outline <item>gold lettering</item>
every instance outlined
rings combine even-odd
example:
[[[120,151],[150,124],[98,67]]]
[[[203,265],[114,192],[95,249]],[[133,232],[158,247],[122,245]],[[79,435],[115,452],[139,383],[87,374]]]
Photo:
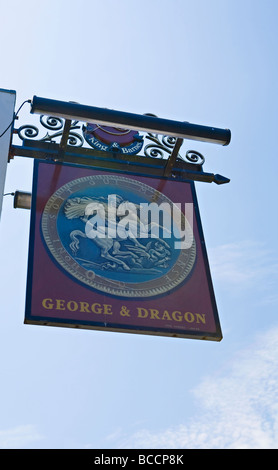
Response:
[[[125,306],[122,306],[120,311],[120,315],[123,316],[125,316],[130,317],[130,313],[129,309]]]
[[[112,310],[111,312],[112,305],[107,304],[103,304],[103,313],[109,315],[113,314]]]
[[[195,320],[194,315],[190,312],[186,312],[184,315],[185,322],[186,321],[190,323],[194,322]]]
[[[53,305],[54,305],[51,298],[45,298],[44,300],[43,298],[42,305],[45,309],[53,309]]]
[[[56,309],[59,310],[63,310],[67,309],[65,307],[65,300],[57,299],[56,300]]]
[[[205,324],[206,322],[205,314],[198,314],[197,312],[196,317],[196,322],[198,323],[202,322],[201,323]]]
[[[144,308],[139,308],[137,307],[138,314],[138,318],[144,318],[148,317],[148,310]]]
[[[150,316],[151,314],[150,318],[153,319],[159,319],[157,320],[161,319],[159,317],[159,311],[156,309],[150,309]]]
[[[162,320],[172,320],[172,318],[170,316],[168,311],[166,309],[163,313],[162,318]]]
[[[76,311],[78,308],[78,303],[74,301],[68,301],[66,305],[68,310],[72,311]]]
[[[80,305],[80,312],[83,312],[90,313],[89,307],[89,303],[87,302],[82,302],[81,300]]]
[[[172,312],[172,316],[175,321],[182,321],[182,316],[181,312],[177,311],[173,311],[175,312]]]
[[[100,304],[99,303],[95,303],[91,305],[91,309],[93,313],[99,314],[102,313],[102,309]]]
[[[59,299],[45,298],[42,301],[42,308],[49,310],[67,310],[71,312],[90,313],[108,315],[113,315],[112,306],[111,304],[90,303],[85,301],[79,301]],[[149,309],[141,307],[142,308],[137,307],[137,317],[143,319],[148,317],[153,320],[159,320],[180,322],[184,321],[188,323],[206,324],[206,314],[187,312],[183,313],[177,310],[170,312],[167,310],[160,311],[159,309]],[[126,305],[121,307],[120,315],[130,317],[130,311]]]

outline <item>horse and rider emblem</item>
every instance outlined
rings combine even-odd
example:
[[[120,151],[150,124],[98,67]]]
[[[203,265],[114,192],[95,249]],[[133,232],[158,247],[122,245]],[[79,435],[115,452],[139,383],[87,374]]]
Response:
[[[107,294],[128,298],[142,298],[163,295],[185,282],[193,269],[196,257],[196,247],[194,238],[190,247],[177,248],[175,244],[176,240],[168,227],[163,226],[159,218],[150,221],[149,212],[145,212],[143,216],[139,209],[155,202],[159,208],[161,204],[171,208],[173,203],[170,199],[152,187],[133,177],[106,173],[82,177],[65,184],[52,195],[45,206],[42,218],[42,232],[46,245],[58,264],[70,275],[85,285]],[[190,228],[187,220],[182,212],[178,215],[184,227]]]

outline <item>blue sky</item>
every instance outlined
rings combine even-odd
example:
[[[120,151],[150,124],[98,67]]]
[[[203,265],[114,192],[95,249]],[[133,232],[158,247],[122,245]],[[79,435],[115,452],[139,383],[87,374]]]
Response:
[[[138,113],[150,112],[165,118],[231,129],[232,141],[228,147],[188,141],[183,144],[182,150],[195,149],[206,157],[205,171],[222,174],[232,180],[227,186],[196,183],[197,193],[223,335],[222,343],[23,325],[24,313],[30,212],[13,209],[12,197],[5,196],[0,228],[1,264],[1,334],[0,448],[166,448],[194,449],[278,448],[277,375],[278,350],[277,293],[277,211],[276,207],[277,149],[277,22],[278,6],[276,0],[148,0],[58,1],[14,1],[1,6],[1,88],[17,90],[17,106],[34,95]],[[5,191],[32,190],[32,160],[16,157],[8,166]],[[20,114],[20,123],[30,123],[29,107],[25,105]]]

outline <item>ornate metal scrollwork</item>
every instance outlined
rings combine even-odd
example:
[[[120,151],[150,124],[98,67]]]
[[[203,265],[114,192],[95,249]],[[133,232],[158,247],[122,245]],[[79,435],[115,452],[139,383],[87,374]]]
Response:
[[[40,123],[47,131],[45,135],[37,140],[44,142],[54,142],[63,135],[63,131],[65,123],[63,119],[52,116],[46,116],[42,115],[40,118]],[[83,137],[77,133],[72,131],[82,128],[77,121],[72,121],[68,136],[67,144],[71,146],[78,147],[82,147],[84,142]],[[32,125],[22,125],[17,131],[17,135],[21,140],[28,139],[35,139],[39,134],[39,130],[36,126]],[[53,133],[49,133],[48,130],[53,131]]]
[[[51,116],[40,115],[40,122],[42,125],[44,127],[50,130],[55,130],[57,131],[62,129],[64,125],[64,121],[63,119]]]
[[[205,161],[205,157],[199,152],[192,150],[188,150],[185,157],[186,161],[190,162],[191,163],[197,164],[202,166],[203,165]]]
[[[37,137],[39,133],[39,129],[36,127],[32,125],[23,125],[17,130],[17,134],[20,139],[23,140],[27,138],[30,139]]]
[[[153,143],[147,145],[143,148],[145,157],[160,158],[167,158],[171,155],[176,143],[177,139],[171,136],[160,136],[160,137],[156,134],[148,133],[145,138],[152,141]],[[185,159],[178,153],[177,160],[183,161],[201,166],[205,163],[205,159],[201,153],[193,150],[186,151]],[[157,117],[156,115],[149,113],[145,115]]]
[[[158,135],[150,134],[146,134],[146,139],[152,140],[153,144],[149,144],[144,147],[144,155],[148,157],[157,158],[168,158],[171,154],[173,150],[177,140],[175,137],[167,136],[163,136],[159,139]],[[179,153],[177,159],[177,160],[201,166],[204,164],[205,160],[204,156],[201,153],[194,150],[188,150],[183,158]]]
[[[35,139],[42,142],[53,142],[58,143],[63,135],[66,120],[53,116],[40,115],[40,124],[46,131],[43,137],[38,138],[40,132],[38,127],[31,125],[23,125],[16,131],[18,136],[21,140],[30,139]],[[174,149],[177,139],[171,136],[162,136],[157,134],[147,133],[143,135],[145,142],[151,141],[141,149],[141,157],[149,157],[157,159],[168,159],[171,155]],[[71,121],[67,141],[67,145],[75,147],[82,147],[86,142],[83,136],[82,129],[82,124],[77,121]],[[179,154],[178,153],[177,160],[201,166],[204,164],[205,159],[201,153],[189,149],[184,157]]]
[[[171,154],[176,142],[176,138],[175,137],[167,136],[162,136],[160,140],[157,134],[150,134],[150,133],[146,135],[146,139],[152,140],[153,144],[149,144],[144,147],[144,155],[148,157],[159,158],[163,158],[167,157]]]

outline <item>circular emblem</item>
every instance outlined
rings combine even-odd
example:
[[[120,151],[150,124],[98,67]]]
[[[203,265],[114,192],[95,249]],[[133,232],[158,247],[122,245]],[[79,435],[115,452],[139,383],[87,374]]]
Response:
[[[164,294],[177,287],[187,279],[193,268],[196,256],[196,245],[189,222],[179,207],[164,195],[150,186],[133,179],[113,174],[87,176],[71,181],[60,188],[52,195],[46,204],[42,216],[42,231],[45,242],[50,252],[57,262],[66,272],[85,285],[102,292],[119,297],[136,298],[152,297]],[[191,242],[184,247],[179,241],[182,237],[181,231],[191,237]]]
[[[143,137],[139,135],[137,131],[121,128],[103,126],[96,124],[91,124],[89,123],[85,126],[83,126],[83,134],[85,139],[90,146],[97,150],[104,151],[118,152],[131,155],[136,154],[140,151],[143,145]]]

